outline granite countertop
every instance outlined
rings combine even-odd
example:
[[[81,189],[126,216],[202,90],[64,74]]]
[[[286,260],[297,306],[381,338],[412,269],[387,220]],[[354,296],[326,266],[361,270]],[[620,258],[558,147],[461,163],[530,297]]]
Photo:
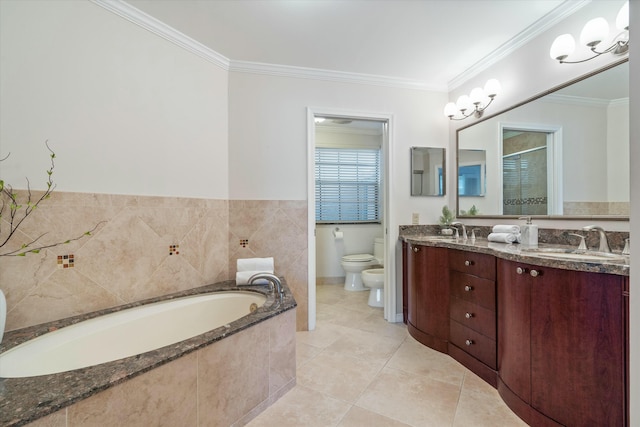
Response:
[[[222,327],[214,329],[198,336],[158,349],[141,354],[95,366],[55,374],[23,378],[0,378],[0,426],[20,426],[52,413],[97,393],[215,342],[263,321],[296,307],[296,302],[284,279],[281,279],[285,296],[280,303],[265,286],[247,286],[237,287],[234,280],[226,281],[160,297],[34,326],[5,333],[0,349],[0,353],[38,336],[85,320],[118,311],[155,302],[173,299],[186,296],[225,291],[248,291],[261,293],[267,296],[265,304],[249,315]]]
[[[429,235],[400,235],[401,239],[409,243],[413,244],[462,250],[493,255],[499,258],[540,266],[577,271],[601,273],[629,276],[629,256],[619,259],[606,259],[594,261],[590,260],[554,258],[552,253],[539,254],[520,244],[513,244],[490,242],[486,238],[469,239],[465,240],[449,237]],[[573,246],[540,243],[537,248],[543,249],[563,249],[568,251],[577,249]]]

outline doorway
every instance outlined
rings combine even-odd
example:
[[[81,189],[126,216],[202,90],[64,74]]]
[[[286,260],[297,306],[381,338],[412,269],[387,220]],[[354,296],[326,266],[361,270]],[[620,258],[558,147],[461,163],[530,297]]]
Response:
[[[500,149],[501,153],[502,205],[502,214],[523,216],[562,214],[562,172],[560,167],[562,163],[561,140],[561,130],[536,127],[512,127],[502,125],[501,130],[501,140]]]
[[[388,240],[388,227],[390,223],[390,211],[389,207],[390,193],[390,140],[392,121],[392,116],[388,114],[368,113],[317,108],[308,108],[307,114],[308,126],[308,257],[308,318],[309,330],[315,329],[316,319],[316,308],[317,244],[320,231],[316,225],[316,179],[315,175],[316,167],[315,160],[317,128],[316,118],[329,118],[333,125],[346,127],[352,133],[360,132],[358,128],[380,128],[380,204],[378,208],[380,213],[380,221],[377,225],[365,219],[361,228],[365,234],[373,229],[373,233],[379,233],[378,237],[384,237],[384,262],[385,270],[384,305],[384,318],[395,322],[396,314],[396,303],[395,286],[391,285],[390,277],[395,276],[395,269],[391,262],[390,246]],[[331,224],[330,229],[341,228],[341,224]],[[354,227],[358,224],[345,224],[344,227]],[[364,253],[372,253],[373,248],[368,248]],[[333,264],[339,261],[335,259],[339,253],[335,253]],[[373,237],[371,241],[373,247]]]

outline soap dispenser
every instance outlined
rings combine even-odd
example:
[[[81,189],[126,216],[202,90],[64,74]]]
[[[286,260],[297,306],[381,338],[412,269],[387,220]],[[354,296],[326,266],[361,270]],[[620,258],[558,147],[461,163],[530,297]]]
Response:
[[[525,217],[521,217],[520,219],[526,219],[526,224],[521,227],[521,243],[526,246],[531,247],[538,247],[538,226],[532,223],[532,220],[530,216]]]

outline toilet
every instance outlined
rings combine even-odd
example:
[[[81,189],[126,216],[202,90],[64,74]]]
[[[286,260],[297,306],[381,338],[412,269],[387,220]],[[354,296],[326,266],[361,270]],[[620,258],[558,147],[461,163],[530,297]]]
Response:
[[[372,307],[384,307],[384,282],[385,278],[384,273],[384,268],[371,268],[362,271],[361,276],[362,281],[365,287],[370,289],[368,305]],[[374,258],[379,266],[384,266],[384,238],[376,238],[374,244]]]
[[[363,270],[369,269],[378,264],[373,255],[369,254],[356,254],[352,255],[346,255],[342,257],[341,262],[342,267],[346,273],[344,289],[348,291],[363,291],[367,290],[362,281],[362,276],[361,274]]]

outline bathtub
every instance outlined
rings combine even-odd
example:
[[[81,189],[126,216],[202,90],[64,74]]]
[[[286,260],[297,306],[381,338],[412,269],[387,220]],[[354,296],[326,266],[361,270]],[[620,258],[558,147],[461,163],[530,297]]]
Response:
[[[7,332],[0,346],[0,426],[9,427],[26,425],[37,420],[43,423],[66,425],[213,425],[242,426],[274,402],[295,385],[295,360],[296,301],[283,278],[285,294],[280,300],[265,286],[238,287],[233,279],[172,294]],[[52,344],[54,339],[64,345]],[[151,395],[154,403],[148,404]]]
[[[254,311],[265,303],[266,295],[247,292],[224,292],[202,295],[190,296],[136,307],[91,319],[51,332],[22,344],[0,355],[0,378],[30,377],[64,372],[96,365],[144,353],[191,338],[230,323]]]

